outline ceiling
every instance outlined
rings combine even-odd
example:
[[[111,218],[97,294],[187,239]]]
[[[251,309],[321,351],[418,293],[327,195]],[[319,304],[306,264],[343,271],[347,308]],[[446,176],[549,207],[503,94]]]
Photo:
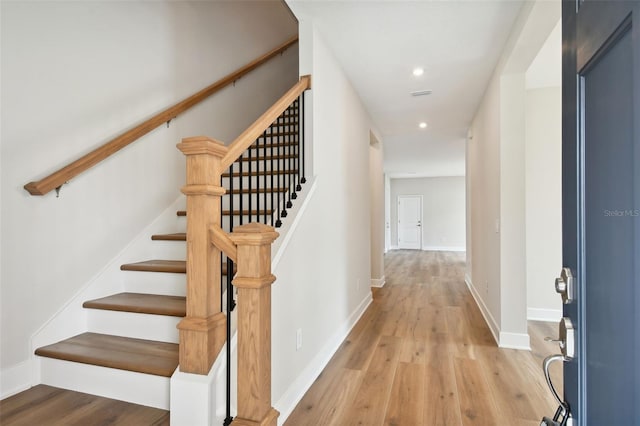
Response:
[[[385,172],[394,177],[445,176],[464,175],[465,138],[472,119],[515,20],[522,5],[521,1],[508,0],[496,1],[475,0],[471,1],[313,1],[289,1],[296,11],[312,19],[322,37],[334,53],[364,103],[383,138]],[[431,96],[411,97],[410,92],[424,89],[433,90]],[[416,78],[411,72],[416,67],[424,67],[424,74]],[[420,122],[429,123],[426,129],[418,128]]]

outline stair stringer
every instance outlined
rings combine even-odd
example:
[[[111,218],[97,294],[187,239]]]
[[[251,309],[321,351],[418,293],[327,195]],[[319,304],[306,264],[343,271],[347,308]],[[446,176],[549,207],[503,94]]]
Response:
[[[142,404],[168,409],[169,397],[168,390],[169,378],[157,378],[161,382],[166,381],[165,392],[155,393],[159,396],[141,400],[132,397],[131,389],[136,389],[141,376],[148,376],[137,373],[84,364],[62,361],[46,360],[33,354],[36,349],[91,330],[94,325],[103,332],[109,325],[95,322],[100,319],[90,318],[91,313],[82,306],[85,301],[107,296],[116,293],[127,291],[126,276],[120,269],[120,265],[135,259],[147,257],[151,253],[159,257],[165,256],[162,246],[151,240],[150,235],[169,230],[179,231],[180,222],[176,218],[175,211],[184,208],[186,203],[184,195],[180,194],[178,198],[147,226],[91,279],[57,312],[30,337],[31,353],[30,361],[32,374],[30,385],[45,384]],[[127,330],[128,337],[150,338],[143,328],[137,328],[132,322]],[[184,276],[175,276],[176,284],[184,286]],[[112,374],[115,380],[96,380],[96,377],[107,377]],[[62,375],[55,372],[61,365],[66,373]]]

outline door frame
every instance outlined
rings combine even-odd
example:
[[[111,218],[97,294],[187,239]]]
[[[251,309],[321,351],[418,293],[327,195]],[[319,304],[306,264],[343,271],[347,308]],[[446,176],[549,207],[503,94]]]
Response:
[[[418,198],[420,202],[419,205],[420,207],[419,218],[421,226],[419,237],[420,236],[419,250],[422,250],[423,244],[423,222],[424,224],[423,215],[424,211],[423,204],[423,195],[413,194],[403,194],[397,196],[396,213],[396,217],[397,245],[399,249],[403,249],[400,245],[400,228],[399,224],[400,218],[400,198]]]

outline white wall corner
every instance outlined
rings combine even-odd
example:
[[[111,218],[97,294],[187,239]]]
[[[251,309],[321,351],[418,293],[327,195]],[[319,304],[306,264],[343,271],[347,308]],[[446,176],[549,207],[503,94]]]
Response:
[[[0,399],[4,399],[15,394],[23,391],[31,387],[35,383],[36,377],[34,377],[35,366],[32,358],[0,371]]]
[[[562,317],[562,310],[552,309],[537,308],[533,308],[529,307],[527,310],[527,319],[533,321],[559,322]]]
[[[499,347],[504,348],[523,350],[531,350],[530,343],[530,336],[526,333],[520,333],[500,332]]]
[[[301,373],[289,387],[278,401],[273,405],[280,413],[278,420],[278,425],[282,426],[296,406],[323,370],[349,333],[372,302],[372,294],[368,291],[366,296],[351,314],[341,327],[336,330],[332,336]]]
[[[477,291],[472,282],[470,277],[465,273],[465,282],[471,293],[493,336],[496,343],[500,346],[500,328],[494,318]]]
[[[373,287],[380,288],[384,286],[386,282],[385,276],[383,276],[379,278],[372,278],[371,281],[371,287]]]

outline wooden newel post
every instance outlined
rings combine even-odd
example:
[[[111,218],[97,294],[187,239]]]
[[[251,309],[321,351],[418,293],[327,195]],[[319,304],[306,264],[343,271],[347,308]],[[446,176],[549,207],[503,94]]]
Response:
[[[275,279],[271,272],[271,244],[279,235],[272,227],[262,224],[253,223],[236,227],[229,237],[237,246],[238,269],[233,283],[238,290],[238,366],[237,399],[238,413],[232,424],[234,426],[276,426],[279,414],[271,405],[271,286]]]
[[[182,191],[187,196],[187,275],[186,316],[178,325],[180,337],[179,354],[180,371],[190,373],[207,375],[226,338],[226,317],[221,311],[220,281],[221,277],[220,265],[221,259],[220,251],[211,244],[208,230],[214,225],[220,225],[221,196],[226,192],[221,185],[221,168],[220,159],[227,153],[227,148],[220,142],[204,137],[184,138],[177,146],[187,157],[187,179]]]

